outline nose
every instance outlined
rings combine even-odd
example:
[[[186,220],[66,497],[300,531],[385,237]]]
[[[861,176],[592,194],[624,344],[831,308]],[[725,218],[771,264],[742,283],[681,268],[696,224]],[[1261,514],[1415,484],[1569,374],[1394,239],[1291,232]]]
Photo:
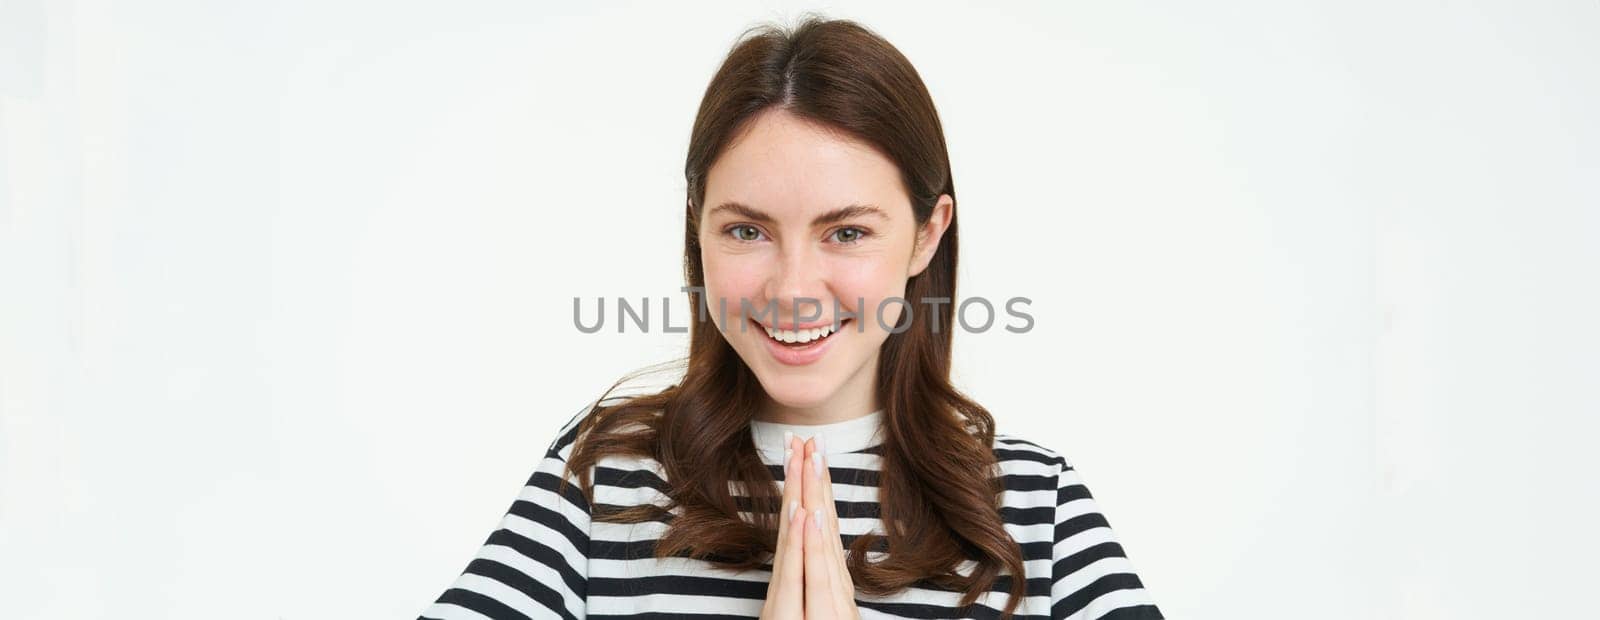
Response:
[[[825,263],[809,247],[791,247],[782,252],[764,290],[767,305],[774,305],[778,311],[777,319],[785,325],[795,321],[797,316],[800,321],[813,320],[825,315],[827,295]]]

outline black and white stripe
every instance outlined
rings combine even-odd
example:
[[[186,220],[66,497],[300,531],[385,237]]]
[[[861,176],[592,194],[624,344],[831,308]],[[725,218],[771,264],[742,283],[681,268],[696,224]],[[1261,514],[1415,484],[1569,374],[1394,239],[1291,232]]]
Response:
[[[590,507],[573,478],[563,494],[555,491],[584,409],[564,425],[512,507],[460,576],[421,616],[438,620],[550,618],[757,618],[765,598],[770,569],[734,572],[689,558],[653,559],[653,548],[666,523],[615,524],[590,520]],[[1163,618],[1077,472],[1065,458],[1035,443],[998,434],[994,446],[1005,488],[1001,511],[1007,529],[1023,549],[1027,594],[1015,617],[1085,620],[1139,620]],[[847,545],[864,532],[883,532],[876,499],[879,457],[876,446],[829,456],[842,542]],[[961,594],[927,583],[887,597],[856,596],[862,618],[997,618],[1009,595],[1009,574],[964,612],[956,607]],[[663,474],[657,462],[609,457],[594,468],[595,502],[604,505],[665,504]],[[784,478],[780,463],[769,463],[777,480]]]

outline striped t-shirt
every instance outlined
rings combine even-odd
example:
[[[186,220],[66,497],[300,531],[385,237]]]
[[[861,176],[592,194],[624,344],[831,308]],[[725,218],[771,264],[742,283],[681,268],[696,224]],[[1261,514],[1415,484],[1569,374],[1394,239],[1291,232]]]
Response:
[[[572,475],[564,493],[557,492],[566,457],[570,456],[584,410],[564,424],[515,502],[463,572],[421,616],[435,619],[608,618],[616,617],[757,618],[763,606],[771,569],[733,571],[687,557],[653,558],[654,544],[665,530],[666,522],[626,524],[591,521],[589,505]],[[1026,573],[1025,598],[1015,611],[1016,618],[1139,620],[1163,618],[1077,472],[1065,458],[1035,443],[997,433],[993,448],[1004,484],[1001,513],[1006,528],[1022,549]],[[844,548],[862,533],[884,533],[877,501],[881,411],[850,420],[822,425],[788,425],[753,420],[750,428],[760,456],[783,488],[783,433],[788,430],[803,438],[822,434]],[[961,593],[929,584],[879,598],[857,592],[856,601],[862,618],[998,618],[1009,596],[1004,578],[965,610],[958,607]],[[664,473],[655,460],[606,456],[590,470],[595,503],[605,505],[666,504]],[[957,570],[966,575],[971,560]]]

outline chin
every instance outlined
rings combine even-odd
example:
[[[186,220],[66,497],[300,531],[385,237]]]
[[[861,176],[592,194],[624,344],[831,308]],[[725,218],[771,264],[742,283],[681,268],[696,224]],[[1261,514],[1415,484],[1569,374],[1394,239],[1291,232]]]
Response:
[[[818,407],[827,401],[839,387],[841,383],[838,379],[804,376],[797,376],[793,373],[780,371],[776,373],[757,373],[757,377],[767,395],[775,402],[783,407],[799,409]]]

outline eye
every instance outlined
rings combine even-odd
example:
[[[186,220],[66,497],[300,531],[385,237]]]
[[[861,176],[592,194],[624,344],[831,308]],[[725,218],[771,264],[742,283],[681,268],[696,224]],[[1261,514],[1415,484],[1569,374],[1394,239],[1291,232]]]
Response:
[[[857,242],[863,237],[868,236],[868,232],[864,229],[856,227],[843,227],[835,230],[831,236],[840,243],[845,244],[849,244]]]
[[[740,241],[755,241],[759,240],[761,234],[759,230],[753,226],[743,224],[730,227],[727,231]]]

